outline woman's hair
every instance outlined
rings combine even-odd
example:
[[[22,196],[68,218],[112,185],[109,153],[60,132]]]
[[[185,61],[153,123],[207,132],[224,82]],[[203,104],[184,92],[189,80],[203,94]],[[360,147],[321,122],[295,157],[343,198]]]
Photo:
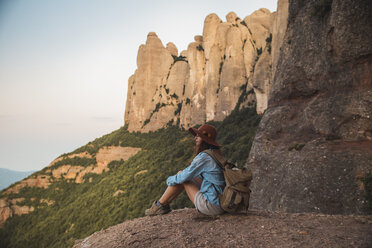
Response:
[[[194,156],[194,157],[196,156],[201,152],[208,149],[219,149],[219,147],[209,144],[203,141],[202,141],[200,145],[200,146],[195,145]]]
[[[190,162],[189,161],[189,165],[190,165],[195,157],[201,152],[208,149],[219,149],[221,148],[207,143],[203,141],[202,141],[200,145],[200,146],[195,145],[194,151],[194,155]]]

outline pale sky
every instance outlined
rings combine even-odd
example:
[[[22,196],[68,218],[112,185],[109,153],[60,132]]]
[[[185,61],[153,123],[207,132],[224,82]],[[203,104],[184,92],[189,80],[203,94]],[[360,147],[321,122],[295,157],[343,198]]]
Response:
[[[189,43],[194,41],[194,36],[202,34],[204,19],[209,13],[216,13],[224,22],[227,14],[232,10],[242,19],[260,8],[268,8],[271,12],[276,11],[277,0],[147,0],[0,0],[0,167],[21,171],[40,170],[61,154],[71,151],[103,135],[111,132],[123,126],[127,81],[137,68],[136,59],[139,46],[145,43],[148,32],[156,32],[164,45],[172,41],[177,47],[179,52],[186,49]]]

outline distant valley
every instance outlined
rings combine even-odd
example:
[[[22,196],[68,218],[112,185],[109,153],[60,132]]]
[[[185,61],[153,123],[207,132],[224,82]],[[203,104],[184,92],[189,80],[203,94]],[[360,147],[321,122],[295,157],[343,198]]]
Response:
[[[16,171],[3,168],[0,168],[0,190],[4,189],[11,185],[11,184],[21,180],[32,174],[35,171],[25,171],[27,172],[21,171]]]

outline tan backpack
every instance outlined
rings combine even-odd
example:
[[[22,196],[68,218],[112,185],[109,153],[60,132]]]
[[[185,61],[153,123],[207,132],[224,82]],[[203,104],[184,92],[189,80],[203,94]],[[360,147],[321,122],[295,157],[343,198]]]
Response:
[[[252,173],[249,169],[245,168],[239,168],[225,159],[219,150],[206,150],[202,151],[210,155],[223,170],[226,184],[226,186],[223,192],[220,196],[220,204],[222,209],[227,212],[231,213],[235,213],[242,212],[243,210],[247,212],[249,207],[249,200],[251,191],[249,187],[251,183],[252,177]]]

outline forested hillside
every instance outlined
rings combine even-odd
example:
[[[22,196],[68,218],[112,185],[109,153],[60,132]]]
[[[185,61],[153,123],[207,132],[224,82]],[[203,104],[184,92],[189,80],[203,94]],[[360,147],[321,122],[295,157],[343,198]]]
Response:
[[[63,159],[39,172],[33,174],[33,176],[48,174],[48,170],[66,165],[78,165],[84,167],[95,162],[93,158],[84,158],[78,157],[64,158],[68,155],[79,154],[86,152],[93,156],[100,148],[110,146],[137,147],[142,149],[128,160],[114,161],[108,164],[109,170],[99,174],[87,173],[82,183],[77,183],[73,180],[62,177],[58,180],[52,181],[48,187],[25,187],[20,189],[18,193],[5,194],[5,190],[0,193],[0,198],[5,196],[10,199],[22,199],[16,205],[33,207],[34,211],[24,215],[14,216],[6,221],[4,226],[0,231],[0,247],[71,247],[76,239],[85,237],[98,230],[144,215],[144,210],[150,206],[153,200],[157,199],[162,193],[166,186],[165,181],[167,177],[184,168],[191,160],[193,156],[193,137],[186,131],[173,126],[147,133],[129,133],[126,125],[118,130],[95,140],[69,154],[60,155]],[[239,165],[243,165],[248,156],[256,128],[260,120],[254,108],[246,108],[239,110],[235,110],[222,122],[214,122],[219,134],[217,140],[224,145],[223,150],[226,156]],[[193,207],[191,203],[185,194],[172,203],[172,208]]]

